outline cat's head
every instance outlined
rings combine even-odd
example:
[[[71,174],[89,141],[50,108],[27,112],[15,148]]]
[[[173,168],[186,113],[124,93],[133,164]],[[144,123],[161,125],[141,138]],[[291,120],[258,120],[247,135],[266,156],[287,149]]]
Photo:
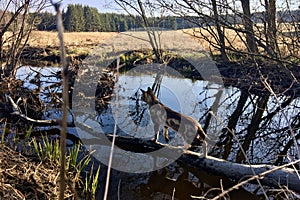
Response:
[[[152,105],[158,103],[158,99],[157,98],[150,87],[148,87],[147,91],[140,89],[142,91],[142,95],[141,100],[145,102],[149,105]]]

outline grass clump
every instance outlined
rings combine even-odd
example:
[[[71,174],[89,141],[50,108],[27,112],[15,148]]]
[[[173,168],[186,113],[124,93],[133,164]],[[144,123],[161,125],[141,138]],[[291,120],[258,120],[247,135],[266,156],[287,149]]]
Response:
[[[61,156],[59,139],[55,138],[55,139],[45,136],[41,136],[40,138],[30,137],[31,128],[27,131],[26,136],[22,144],[26,144],[26,151],[25,155],[15,150],[5,140],[5,125],[2,131],[0,150],[0,177],[1,181],[0,188],[0,199],[58,199],[59,195],[59,182],[60,160]],[[91,154],[85,152],[81,143],[68,148],[66,160],[66,189],[64,195],[65,199],[95,199],[96,191],[98,187],[98,179],[100,171],[100,167],[94,171],[94,165],[91,160]],[[18,139],[13,141],[19,141]]]

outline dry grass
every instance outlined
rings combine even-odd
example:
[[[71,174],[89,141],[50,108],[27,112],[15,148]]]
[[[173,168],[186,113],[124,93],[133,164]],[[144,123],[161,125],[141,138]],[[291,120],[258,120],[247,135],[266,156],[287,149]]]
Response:
[[[116,35],[118,33],[110,32],[67,32],[65,33],[64,34],[64,41],[67,47],[68,46],[85,46],[96,45],[101,43],[107,39],[111,37]],[[35,47],[58,47],[59,45],[58,37],[56,32],[37,31],[33,31],[31,34],[28,45]]]
[[[197,36],[196,37],[198,42],[201,48],[207,51],[210,51],[214,53],[218,53],[218,49],[214,48],[206,39],[210,41],[215,44],[217,43],[215,38],[214,38],[210,32],[202,28],[194,28],[196,29],[191,29],[177,30],[191,35]],[[235,48],[243,50],[247,49],[243,40],[245,40],[245,36],[241,34],[241,38],[235,31],[227,29],[225,31],[225,35],[227,39],[225,42],[226,42],[226,46],[230,46],[230,44],[233,44]],[[211,28],[211,32],[217,33],[217,32],[216,28]],[[204,37],[206,38],[205,40]]]
[[[46,163],[31,159],[25,157],[9,148],[3,145],[0,149],[0,177],[1,181],[0,186],[0,199],[8,199],[6,200],[15,199],[57,199],[59,192],[59,187],[58,183],[59,179],[59,167],[49,163]],[[71,186],[71,181],[69,181],[66,188],[65,193],[65,197],[72,199],[75,198],[73,190]]]
[[[66,46],[68,55],[88,55],[94,47],[110,39],[117,35],[115,43],[120,49],[136,48],[138,44],[134,44],[131,42],[137,42],[136,38],[128,36],[133,32],[118,33],[114,32],[66,32],[64,35],[64,39]],[[197,48],[197,50],[204,50],[207,52],[211,52],[215,54],[219,54],[219,50],[216,46],[218,46],[216,40],[211,33],[204,29],[194,28],[196,29],[188,29],[173,31],[167,31],[163,35],[166,44],[177,46],[178,42],[182,46],[188,46],[180,35],[186,33],[190,35],[191,39],[197,41],[193,44],[193,48]],[[56,32],[37,31],[33,31],[29,39],[28,44],[31,47],[57,49],[59,44]],[[300,44],[297,38],[278,34],[278,41],[282,57],[291,55],[295,56],[299,56],[298,48],[295,47]],[[226,47],[233,47],[236,51],[247,52],[247,49],[245,43],[245,35],[241,33],[239,34],[232,30],[227,29],[225,30],[226,42]],[[278,24],[278,27],[281,32],[289,32],[294,30],[290,24]],[[140,37],[149,40],[147,34],[144,32],[134,32],[135,37],[136,36],[144,35]],[[261,31],[261,25],[257,24],[255,29],[257,32]],[[149,43],[138,42],[144,47],[149,47]],[[215,28],[211,26],[211,31],[216,34],[217,32]],[[217,45],[215,46],[211,44],[206,40],[208,40]],[[265,52],[260,47],[261,53]],[[235,28],[244,28],[238,26]],[[8,44],[3,46],[9,47]],[[54,54],[58,53],[54,50]],[[120,41],[117,41],[119,37]],[[137,47],[141,48],[141,45]]]
[[[296,32],[296,29],[294,25],[289,23],[278,23],[277,26],[278,30],[277,35],[277,41],[281,56],[283,57],[287,56],[293,56],[299,58],[300,54],[300,51],[298,51],[299,41],[298,36],[300,32]],[[217,42],[213,35],[217,36],[217,31],[215,27],[210,27],[210,32],[202,28],[179,30],[177,31],[182,31],[188,34],[196,36],[198,42],[201,48],[207,51],[219,54],[219,50],[209,43],[207,40],[212,41],[210,42],[217,45]],[[238,33],[231,29],[225,29],[225,43],[226,47],[233,48],[238,51],[248,52],[246,44],[246,37],[245,33]],[[257,38],[261,42],[267,46],[264,36],[264,29],[263,24],[255,24],[254,30]],[[241,25],[235,25],[237,29],[243,30],[245,28]],[[259,46],[260,53],[264,53],[264,50]]]
[[[69,55],[73,54],[74,55],[88,54],[91,49],[96,46],[102,43],[106,40],[118,34],[114,32],[65,32],[64,35],[64,41]],[[60,53],[54,50],[59,48],[59,42],[57,32],[39,31],[32,31],[26,45],[34,49],[53,49],[53,52],[51,54],[57,54]],[[11,32],[6,32],[4,36],[4,45],[3,43],[4,50],[7,50],[13,44],[11,44],[14,39]],[[47,56],[47,54],[44,55]]]

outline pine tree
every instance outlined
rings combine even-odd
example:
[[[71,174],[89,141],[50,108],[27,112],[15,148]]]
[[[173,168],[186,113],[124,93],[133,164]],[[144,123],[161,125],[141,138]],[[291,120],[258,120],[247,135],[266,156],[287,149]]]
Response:
[[[142,18],[138,16],[134,17],[122,14],[108,13],[99,13],[97,9],[92,7],[87,6],[83,6],[79,4],[74,5],[70,4],[67,8],[67,12],[63,12],[63,15],[65,30],[70,32],[89,31],[100,31],[104,32],[125,31],[129,30],[133,28],[137,28],[142,27]],[[41,26],[45,26],[46,22],[42,22]]]
[[[120,30],[118,31],[123,32],[128,30],[128,27],[127,22],[125,18],[122,18],[120,21]]]
[[[178,26],[177,22],[176,17],[171,17],[171,20],[170,29],[175,30],[177,30]]]
[[[75,9],[74,5],[68,5],[67,12],[65,13],[64,22],[64,26],[66,31],[75,31],[76,26],[75,24],[76,22],[74,18],[75,13]]]
[[[44,13],[39,13],[38,16],[39,21],[36,26],[37,26],[37,29],[42,31],[46,30],[47,31],[55,30],[56,28],[56,19],[54,14],[47,12],[42,12]]]
[[[85,21],[83,9],[82,5],[76,4],[78,5],[68,5],[67,11],[65,15],[64,22],[64,26],[67,31],[74,32],[78,31],[76,32],[84,31],[85,29]]]
[[[82,5],[78,4],[75,5],[76,9],[76,17],[75,15],[76,21],[76,30],[74,31],[80,32],[85,30],[85,23],[84,10]]]

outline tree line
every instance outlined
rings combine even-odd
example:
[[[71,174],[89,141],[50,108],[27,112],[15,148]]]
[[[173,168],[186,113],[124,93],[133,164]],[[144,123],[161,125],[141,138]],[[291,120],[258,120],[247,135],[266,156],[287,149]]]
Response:
[[[141,16],[131,16],[123,14],[109,13],[99,13],[97,9],[93,7],[80,5],[81,4],[69,4],[66,11],[63,11],[63,18],[65,30],[71,32],[80,32],[84,31],[91,32],[95,31],[104,32],[121,32],[133,29],[138,29],[143,27],[143,22]],[[46,31],[51,31],[56,29],[55,19],[55,15],[51,13],[47,12],[43,12],[38,14],[38,21],[35,27],[39,30]],[[155,17],[151,19],[153,26],[158,27],[169,29],[176,30],[178,26],[177,23],[177,19],[181,24],[182,22],[175,17],[171,16],[166,16],[161,18],[155,18]],[[187,28],[188,23],[184,24]]]
[[[120,32],[142,28],[144,25],[142,17],[138,15],[137,16],[131,15],[111,13],[99,13],[97,9],[93,7],[80,5],[81,4],[69,4],[65,12],[63,10],[63,18],[65,30],[71,32],[83,32],[81,31],[92,32],[96,31],[103,32]],[[150,26],[163,28],[172,30],[189,28],[198,27],[198,24],[202,24],[202,26],[207,26],[214,25],[215,21],[209,17],[205,18],[197,16],[182,17],[176,16],[164,16],[162,17],[150,17],[149,19]],[[44,31],[51,31],[56,29],[55,16],[53,13],[45,12],[38,13],[38,20],[36,24],[36,29]],[[296,10],[291,13],[285,13],[281,11],[277,12],[277,18],[278,22],[290,22],[292,18],[294,22],[300,20],[300,10]],[[243,17],[233,14],[226,14],[226,16],[220,15],[220,18],[226,18],[226,22],[230,24],[243,24]],[[255,23],[263,23],[265,20],[265,12],[257,12],[252,14],[251,20]],[[197,20],[197,24],[193,22]]]

